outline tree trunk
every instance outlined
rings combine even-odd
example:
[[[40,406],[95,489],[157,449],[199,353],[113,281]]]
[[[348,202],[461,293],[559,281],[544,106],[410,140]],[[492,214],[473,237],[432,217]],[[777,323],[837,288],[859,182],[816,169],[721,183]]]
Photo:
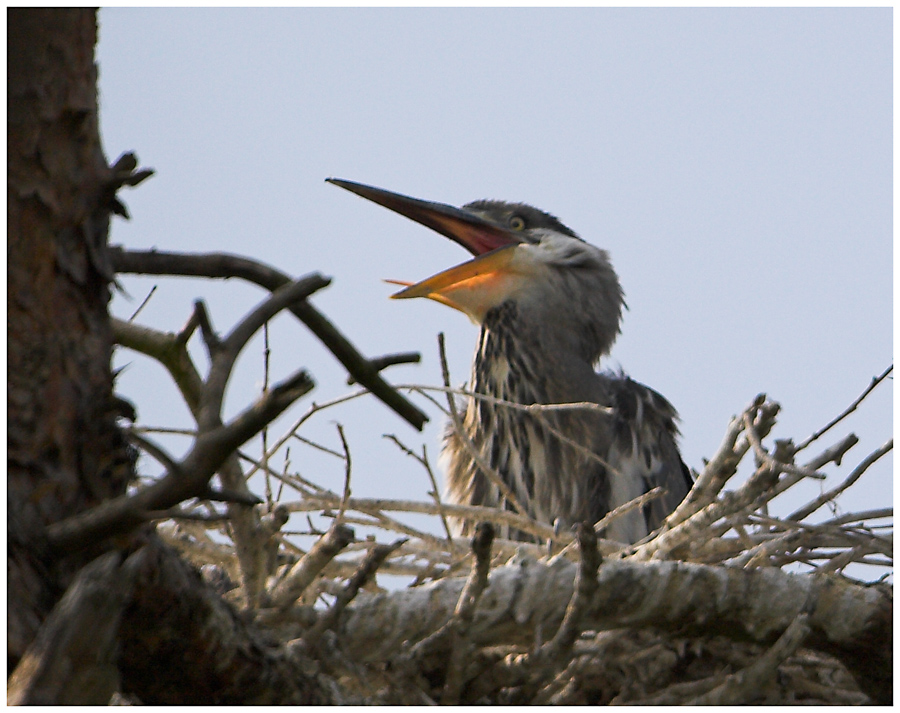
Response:
[[[111,274],[105,252],[111,202],[111,174],[101,150],[98,130],[96,72],[93,57],[97,28],[93,9],[15,9],[8,9],[8,657],[10,671],[34,638],[38,628],[78,570],[99,553],[88,550],[58,561],[43,545],[45,526],[123,492],[131,470],[127,450],[117,425],[110,366],[112,339],[107,307]]]

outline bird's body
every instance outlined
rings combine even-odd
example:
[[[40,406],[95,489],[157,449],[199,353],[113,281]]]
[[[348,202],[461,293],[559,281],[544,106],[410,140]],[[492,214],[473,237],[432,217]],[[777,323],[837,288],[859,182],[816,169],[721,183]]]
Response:
[[[579,521],[596,522],[611,510],[660,485],[669,491],[648,505],[613,521],[604,537],[624,542],[635,542],[657,527],[682,499],[690,486],[676,447],[675,410],[661,395],[621,374],[596,372],[575,361],[548,354],[538,346],[523,353],[502,348],[519,323],[512,304],[500,308],[483,323],[469,386],[473,392],[493,397],[489,400],[470,397],[466,405],[461,435],[450,422],[445,433],[446,499],[453,503],[511,507],[476,462],[476,458],[500,475],[528,516],[542,522],[568,527]],[[609,412],[579,408],[530,412],[495,403],[494,399],[524,404],[559,404],[589,402],[608,407]],[[472,535],[475,524],[462,520],[455,522],[459,534]],[[506,533],[514,539],[525,537],[520,532]]]
[[[584,241],[554,217],[528,205],[479,200],[460,209],[419,201],[357,184],[334,182],[440,231],[466,247],[477,258],[404,289],[397,297],[429,297],[465,312],[481,326],[470,383],[471,392],[459,432],[450,424],[445,440],[448,500],[455,503],[513,508],[513,504],[484,471],[488,468],[505,483],[524,513],[540,521],[565,527],[584,521],[595,523],[610,511],[661,485],[665,495],[610,523],[604,537],[632,544],[654,530],[685,496],[692,482],[677,450],[676,411],[661,395],[621,374],[594,370],[600,358],[608,353],[619,332],[624,295],[606,252]],[[515,409],[501,402],[520,404],[597,404],[600,408],[587,406],[531,410]],[[475,523],[457,522],[460,533],[473,533]]]

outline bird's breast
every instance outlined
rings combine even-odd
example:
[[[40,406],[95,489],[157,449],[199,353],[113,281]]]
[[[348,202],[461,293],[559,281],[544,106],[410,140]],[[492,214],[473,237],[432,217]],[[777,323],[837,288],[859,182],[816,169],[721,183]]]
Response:
[[[590,481],[578,476],[577,452],[566,446],[565,438],[579,439],[579,418],[556,412],[527,412],[510,405],[548,403],[548,380],[540,368],[540,350],[517,341],[515,305],[509,305],[497,311],[483,324],[473,366],[472,390],[489,398],[471,397],[467,405],[462,437],[448,433],[446,451],[450,460],[448,471],[448,495],[452,501],[513,509],[500,490],[484,473],[481,466],[486,465],[506,484],[527,515],[550,525],[559,518],[565,526],[585,518],[590,494],[584,491]]]

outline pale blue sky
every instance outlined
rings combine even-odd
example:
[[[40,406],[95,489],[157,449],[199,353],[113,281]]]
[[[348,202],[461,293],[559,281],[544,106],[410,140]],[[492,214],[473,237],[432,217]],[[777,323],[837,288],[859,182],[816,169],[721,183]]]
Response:
[[[446,332],[454,381],[466,379],[477,330],[464,316],[429,301],[392,302],[382,278],[421,279],[468,257],[459,246],[395,214],[323,182],[330,175],[457,205],[482,197],[526,201],[555,214],[586,239],[610,251],[629,304],[621,336],[608,362],[664,394],[681,413],[684,459],[695,469],[718,447],[729,418],[764,391],[784,406],[775,437],[803,438],[841,411],[892,359],[892,9],[646,9],[286,9],[268,10],[102,9],[99,48],[102,141],[110,160],[130,149],[158,174],[125,197],[134,220],[114,223],[111,240],[131,247],[243,253],[298,275],[319,270],[335,282],[312,300],[369,356],[400,350],[421,350],[424,363],[385,372],[394,383],[440,383],[435,334]],[[380,435],[394,432],[412,447],[424,442],[436,457],[443,418],[434,410],[422,436],[370,398],[319,415],[305,433],[337,446],[334,419],[343,423],[354,454],[353,494],[426,498],[427,477]],[[125,279],[132,302],[116,296],[113,312],[128,316],[152,284],[161,285],[140,320],[173,331],[187,319],[194,297],[208,297],[215,325],[224,331],[263,296],[256,288],[183,280]],[[347,391],[342,370],[295,319],[283,316],[272,325],[273,379],[306,365],[320,384],[311,399],[321,402]],[[132,364],[119,381],[146,423],[190,424],[159,369],[123,352],[116,364]],[[862,441],[849,455],[853,464],[891,436],[892,384],[882,387],[837,434],[854,430]],[[885,459],[842,501],[847,508],[882,507],[892,500],[890,459]],[[294,444],[290,460],[304,475],[340,491],[343,466]],[[243,359],[228,396],[231,414],[260,387],[262,359],[258,345]],[[287,414],[290,421],[304,411],[309,399]]]

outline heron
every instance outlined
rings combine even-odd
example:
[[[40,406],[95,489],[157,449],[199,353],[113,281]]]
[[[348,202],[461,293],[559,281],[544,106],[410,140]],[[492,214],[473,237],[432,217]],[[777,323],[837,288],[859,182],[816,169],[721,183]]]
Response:
[[[417,283],[409,283],[392,298],[428,298],[467,314],[480,328],[461,428],[447,424],[443,454],[447,460],[445,496],[451,503],[523,510],[522,514],[558,528],[585,522],[596,523],[609,512],[660,486],[662,495],[608,523],[604,538],[634,544],[659,527],[690,490],[692,478],[678,451],[677,411],[662,395],[617,370],[596,370],[601,358],[608,355],[620,331],[625,296],[607,251],[586,242],[554,216],[527,204],[481,199],[460,207],[426,201],[342,179],[326,180],[413,220],[453,240],[475,257]],[[459,535],[472,535],[476,523],[458,519],[454,524]],[[505,534],[514,539],[531,539],[515,529]],[[531,410],[513,407],[540,404]]]

